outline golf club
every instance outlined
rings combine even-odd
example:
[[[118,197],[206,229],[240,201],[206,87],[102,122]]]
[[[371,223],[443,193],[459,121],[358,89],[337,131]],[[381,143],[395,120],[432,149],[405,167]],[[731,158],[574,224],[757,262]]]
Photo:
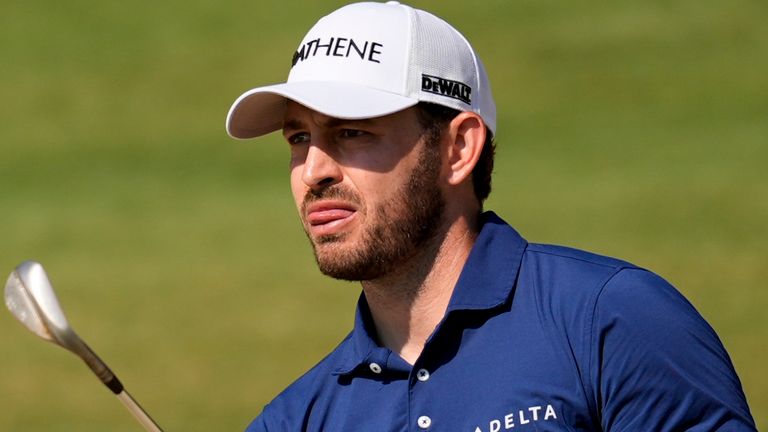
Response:
[[[67,349],[82,359],[104,384],[114,393],[145,429],[150,432],[163,432],[160,428],[130,395],[107,365],[95,354],[70,326],[59,304],[51,284],[41,264],[33,261],[24,261],[10,275],[5,287],[5,302],[11,313],[26,327],[41,338]]]

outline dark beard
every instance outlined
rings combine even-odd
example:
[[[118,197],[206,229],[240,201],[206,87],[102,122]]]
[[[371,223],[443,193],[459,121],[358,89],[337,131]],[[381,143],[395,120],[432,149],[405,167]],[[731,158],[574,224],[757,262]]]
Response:
[[[412,258],[434,238],[440,226],[445,208],[445,201],[438,187],[440,164],[439,144],[428,139],[421,151],[417,164],[405,185],[382,207],[377,210],[373,222],[362,235],[360,247],[345,253],[341,250],[330,251],[323,254],[318,254],[318,247],[334,248],[333,243],[343,240],[343,236],[325,236],[317,239],[317,245],[310,239],[318,266],[322,273],[333,278],[351,281],[361,281],[377,279],[390,273]],[[309,194],[305,197],[304,206],[310,202],[322,198],[345,198],[353,202],[360,203],[359,199],[351,192],[334,185],[319,193]]]

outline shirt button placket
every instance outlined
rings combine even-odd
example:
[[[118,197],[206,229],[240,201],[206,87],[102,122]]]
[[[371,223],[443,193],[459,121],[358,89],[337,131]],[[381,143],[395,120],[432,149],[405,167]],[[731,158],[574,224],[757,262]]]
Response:
[[[418,427],[422,430],[428,430],[432,424],[432,420],[429,416],[423,415],[417,418],[417,423]],[[420,368],[416,373],[416,377],[419,382],[424,383],[429,380],[430,374],[428,370],[424,368]]]

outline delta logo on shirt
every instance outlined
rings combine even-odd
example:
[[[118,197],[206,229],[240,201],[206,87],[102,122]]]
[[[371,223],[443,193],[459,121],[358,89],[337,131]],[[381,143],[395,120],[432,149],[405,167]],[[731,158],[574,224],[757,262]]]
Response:
[[[557,415],[553,406],[549,404],[545,406],[542,405],[529,407],[527,409],[513,410],[497,418],[489,420],[487,427],[485,425],[476,427],[473,432],[500,432],[514,429],[518,427],[525,431],[526,426],[531,426],[535,429],[538,429],[535,424],[539,422],[557,420]]]

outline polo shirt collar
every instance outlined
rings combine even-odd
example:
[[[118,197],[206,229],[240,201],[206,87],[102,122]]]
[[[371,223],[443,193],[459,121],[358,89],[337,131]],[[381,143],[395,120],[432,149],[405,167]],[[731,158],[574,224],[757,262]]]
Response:
[[[505,303],[512,294],[527,242],[510,226],[493,212],[486,212],[481,215],[481,230],[461,273],[447,308],[446,314],[460,310],[481,310],[490,309]],[[372,317],[363,292],[358,301],[354,329],[342,348],[340,360],[334,374],[349,374],[361,365],[385,361],[386,349],[378,346]]]
[[[527,243],[515,230],[493,212],[487,212],[481,215],[482,228],[459,277],[447,309],[447,313],[459,310],[478,310],[494,308],[506,302],[512,293]]]

